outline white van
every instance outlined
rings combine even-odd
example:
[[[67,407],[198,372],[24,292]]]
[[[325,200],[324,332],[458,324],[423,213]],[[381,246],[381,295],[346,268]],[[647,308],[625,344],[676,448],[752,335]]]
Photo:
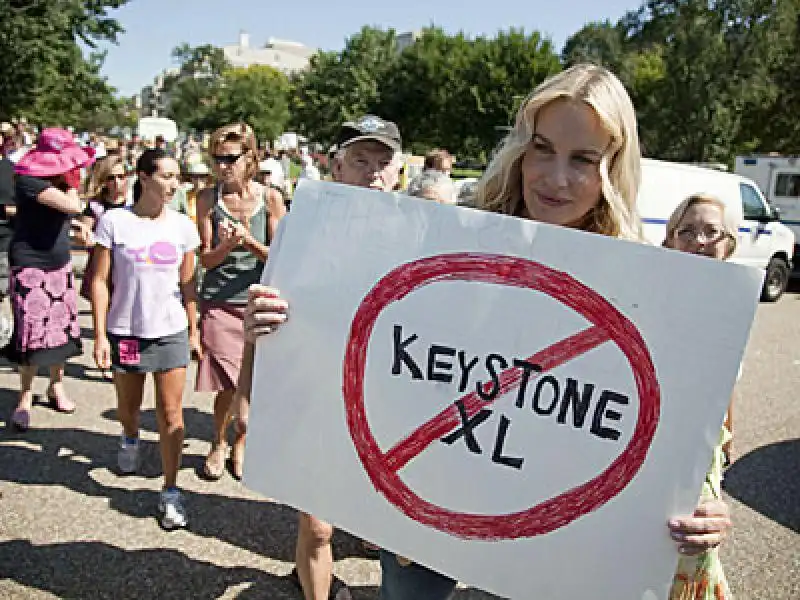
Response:
[[[679,203],[692,194],[707,193],[720,199],[741,218],[737,241],[737,249],[731,260],[738,263],[762,268],[767,271],[761,300],[774,302],[782,295],[786,288],[790,274],[795,240],[793,232],[780,222],[754,182],[742,176],[720,171],[676,163],[645,159],[642,162],[642,180],[638,200],[638,208],[643,222],[645,236],[652,244],[661,245],[665,237],[667,220]]]
[[[750,178],[757,184],[771,206],[778,209],[781,222],[793,230],[795,237],[794,259],[795,275],[800,276],[797,270],[800,266],[800,200],[800,157],[794,156],[766,155],[752,155],[748,156],[737,156],[735,160],[735,173]]]

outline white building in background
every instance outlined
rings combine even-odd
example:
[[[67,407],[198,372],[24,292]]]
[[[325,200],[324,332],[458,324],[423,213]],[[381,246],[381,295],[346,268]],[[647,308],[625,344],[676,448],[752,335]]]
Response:
[[[287,75],[307,69],[311,56],[318,51],[297,42],[269,38],[266,44],[262,47],[254,47],[250,45],[250,35],[246,32],[241,30],[237,44],[222,47],[225,58],[233,67],[244,68],[254,65],[266,65],[274,68]],[[167,77],[180,75],[180,68],[168,68],[157,75],[152,84],[141,89],[141,95],[142,116],[155,116],[162,115],[168,111],[170,98],[164,90],[164,84]]]
[[[269,38],[266,44],[262,47],[255,47],[250,45],[250,35],[243,30],[239,35],[239,39],[237,44],[222,47],[226,59],[232,66],[244,68],[254,65],[264,65],[272,67],[288,75],[306,69],[312,55],[318,51],[297,42]]]
[[[396,42],[397,52],[401,53],[407,48],[415,43],[419,37],[421,32],[417,30],[400,34],[398,34],[396,38]]]

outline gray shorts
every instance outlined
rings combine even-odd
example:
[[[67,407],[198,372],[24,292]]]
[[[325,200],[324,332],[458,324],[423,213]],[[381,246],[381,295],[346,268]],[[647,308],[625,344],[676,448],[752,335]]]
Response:
[[[190,358],[189,353],[188,330],[184,330],[176,334],[153,339],[117,335],[109,332],[108,337],[111,347],[112,369],[117,372],[132,373],[144,373],[163,372],[178,368],[184,368],[188,365]]]

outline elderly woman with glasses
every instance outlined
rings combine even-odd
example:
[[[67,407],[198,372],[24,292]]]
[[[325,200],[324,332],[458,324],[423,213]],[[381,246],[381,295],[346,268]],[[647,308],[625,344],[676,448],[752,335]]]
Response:
[[[714,196],[700,193],[690,196],[678,205],[668,220],[664,247],[713,259],[728,260],[736,250],[739,225],[742,219],[740,205],[729,205]],[[720,558],[717,547],[708,547],[699,552],[681,556],[668,600],[681,600],[688,598],[723,600],[731,598],[731,594]],[[722,475],[725,464],[730,462],[731,443],[733,435],[733,398],[731,403],[716,446],[711,465],[701,488],[700,503],[722,502]]]
[[[253,180],[258,172],[257,142],[253,130],[243,122],[219,128],[211,137],[209,148],[211,152],[216,185],[200,192],[197,203],[197,224],[201,242],[200,263],[206,270],[200,290],[201,308],[201,340],[204,352],[198,368],[196,391],[217,392],[214,404],[214,437],[204,468],[204,474],[211,480],[223,476],[228,449],[227,434],[230,408],[239,374],[244,346],[243,321],[249,285],[259,282],[268,251],[268,244],[285,209],[281,195],[270,194],[268,187]],[[241,478],[245,433],[237,430],[231,453],[231,472],[236,478]]]

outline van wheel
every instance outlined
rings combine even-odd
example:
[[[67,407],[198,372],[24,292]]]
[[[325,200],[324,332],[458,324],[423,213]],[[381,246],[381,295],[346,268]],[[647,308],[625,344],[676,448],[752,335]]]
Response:
[[[768,264],[766,271],[766,275],[761,296],[761,300],[767,302],[774,302],[779,299],[786,289],[790,274],[790,270],[787,263],[784,259],[777,257],[773,257]]]

